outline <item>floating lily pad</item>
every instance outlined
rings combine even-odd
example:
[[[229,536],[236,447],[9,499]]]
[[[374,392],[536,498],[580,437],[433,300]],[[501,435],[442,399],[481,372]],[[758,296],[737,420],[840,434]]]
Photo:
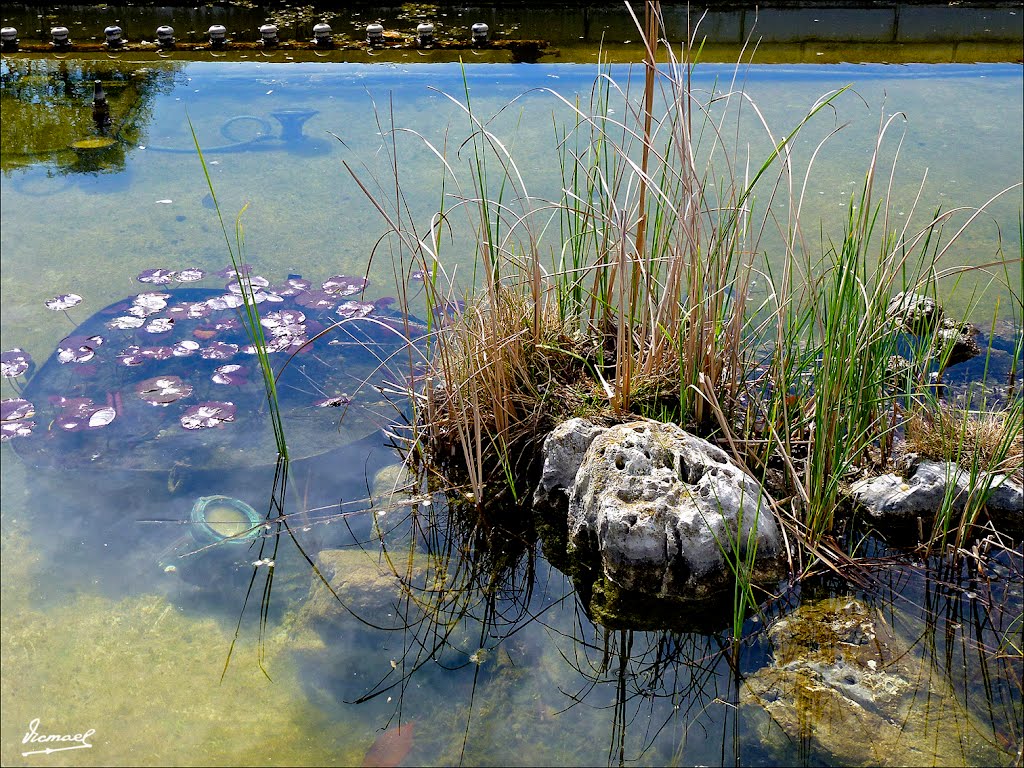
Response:
[[[217,368],[214,374],[211,378],[214,383],[222,385],[239,385],[244,383],[248,380],[243,366],[236,364],[227,364]]]
[[[368,283],[367,279],[360,277],[353,277],[338,275],[330,278],[321,285],[324,292],[342,297],[356,294],[364,290]]]
[[[137,276],[138,282],[162,285],[172,282],[176,277],[176,271],[159,268],[152,268],[144,271]]]
[[[36,407],[7,405],[0,439],[9,440],[16,452],[38,466],[98,469],[129,469],[164,472],[172,465],[213,470],[272,465],[278,457],[263,378],[248,354],[256,353],[234,306],[241,298],[222,289],[183,287],[133,295],[102,310],[81,324],[23,386],[23,399]],[[296,292],[261,306],[261,321],[272,369],[278,377],[279,406],[291,455],[296,460],[326,453],[392,425],[396,410],[373,385],[405,380],[401,362],[391,372],[381,366],[381,360],[409,360],[397,352],[409,342],[401,335],[407,327],[415,337],[425,330],[421,323],[375,304],[355,302],[344,311],[355,313],[343,322],[334,311],[339,297],[305,288],[305,280],[291,276]],[[25,368],[15,349],[3,359],[6,372]],[[147,331],[147,325],[173,318],[168,330],[157,335]],[[302,300],[311,294],[324,301],[326,308],[309,307]],[[357,317],[371,307],[369,318]]]
[[[0,421],[0,442],[4,442],[15,437],[26,437],[32,434],[32,431],[36,425],[36,421],[22,420]]]
[[[190,395],[192,391],[192,386],[185,383],[177,376],[158,376],[140,382],[136,385],[135,390],[140,399],[152,405],[165,406]]]
[[[46,307],[54,311],[63,311],[78,305],[83,301],[83,298],[76,294],[70,293],[57,296],[44,302]]]
[[[58,360],[62,363],[82,363],[91,360],[95,355],[96,349],[105,342],[102,336],[96,335],[88,337],[76,335],[65,338],[58,347]]]
[[[13,398],[0,401],[0,420],[4,421],[8,421],[24,419],[34,415],[35,409],[31,402],[21,398]]]
[[[28,371],[32,364],[32,358],[28,353],[19,348],[14,348],[0,354],[0,374],[5,378],[16,378],[22,375]]]
[[[228,402],[210,401],[189,408],[181,417],[181,425],[186,429],[193,430],[217,427],[225,423],[234,421],[236,410],[235,404]]]

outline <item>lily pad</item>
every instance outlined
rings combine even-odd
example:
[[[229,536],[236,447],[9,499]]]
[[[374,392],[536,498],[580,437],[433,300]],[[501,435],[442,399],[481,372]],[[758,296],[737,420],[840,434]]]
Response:
[[[273,465],[278,453],[268,413],[266,388],[259,369],[246,354],[256,351],[237,315],[236,296],[221,289],[184,287],[132,295],[96,313],[74,331],[24,385],[22,398],[36,407],[5,405],[3,440],[10,440],[16,452],[38,466],[166,472],[170,464],[212,470]],[[279,406],[293,460],[321,455],[391,426],[397,414],[374,386],[404,379],[401,361],[389,372],[380,361],[409,359],[398,351],[410,342],[401,335],[404,328],[417,335],[425,328],[420,322],[369,303],[355,302],[345,311],[355,313],[341,324],[335,310],[339,297],[306,289],[303,279],[291,276],[297,292],[263,306],[261,321],[272,369],[278,377]],[[23,370],[18,351],[4,357],[5,370]],[[320,294],[327,308],[309,307],[302,300],[312,294]],[[146,328],[170,319],[164,332],[155,335]],[[356,316],[371,307],[371,318]],[[33,428],[28,419],[49,428]]]
[[[32,364],[32,358],[28,353],[19,348],[14,348],[0,354],[0,374],[5,378],[16,378],[27,372],[30,368]]]

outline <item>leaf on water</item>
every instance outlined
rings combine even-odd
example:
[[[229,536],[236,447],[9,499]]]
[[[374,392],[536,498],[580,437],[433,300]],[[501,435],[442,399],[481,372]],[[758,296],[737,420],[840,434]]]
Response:
[[[164,346],[156,347],[140,347],[139,352],[144,358],[156,360],[167,360],[174,356],[173,348]]]
[[[234,265],[228,265],[215,273],[215,276],[226,279],[236,277],[236,270]],[[250,273],[253,268],[251,264],[243,264],[238,266],[237,272],[240,274],[246,275]]]
[[[110,406],[98,406],[89,398],[67,398],[60,396],[50,397],[50,402],[61,408],[62,412],[54,421],[57,427],[65,431],[77,432],[87,429],[96,429],[104,427],[111,423],[116,417],[116,410]]]
[[[155,292],[145,292],[137,295],[133,301],[132,307],[128,310],[129,314],[138,317],[144,317],[153,314],[166,308],[167,304],[166,299],[170,298],[170,294]]]
[[[116,412],[114,408],[107,406],[98,409],[91,414],[88,421],[88,427],[93,429],[102,427],[111,423],[116,417]]]
[[[34,405],[29,401],[19,398],[13,398],[0,401],[0,420],[5,421],[13,421],[28,418],[34,415],[35,411]]]
[[[337,303],[336,297],[322,290],[309,290],[298,295],[295,300],[295,303],[301,306],[312,309],[327,310],[333,309]]]
[[[135,386],[135,390],[140,399],[152,405],[166,406],[173,402],[190,395],[192,391],[192,386],[183,382],[178,376],[157,376],[140,382]]]
[[[267,288],[270,284],[268,280],[258,275],[253,275],[246,278],[246,284],[245,288],[254,290],[258,288]],[[226,285],[226,290],[235,295],[241,295],[244,289],[237,279],[230,282]]]
[[[31,367],[32,359],[28,353],[19,348],[14,348],[0,354],[0,375],[5,378],[15,378],[22,375]]]
[[[137,276],[138,282],[161,285],[170,283],[176,278],[176,271],[160,268],[151,268],[144,271]]]
[[[82,297],[76,294],[70,293],[57,296],[44,302],[47,308],[54,311],[61,311],[66,310],[77,305],[83,301]]]
[[[373,303],[350,300],[338,306],[335,313],[345,318],[365,317],[373,311],[375,307]]]
[[[205,302],[210,309],[215,311],[219,311],[241,307],[245,303],[240,296],[232,294],[224,294],[226,295],[211,298]]]
[[[219,426],[223,423],[233,421],[235,416],[236,408],[234,404],[229,402],[209,401],[191,407],[180,418],[181,426],[186,429],[194,430]]]
[[[240,385],[246,383],[247,379],[245,371],[241,365],[233,364],[226,364],[215,369],[215,373],[212,377],[212,381],[217,384],[226,385]]]
[[[145,331],[152,334],[160,334],[167,333],[173,330],[174,320],[170,318],[162,317],[151,320],[145,327]]]
[[[226,360],[238,353],[239,349],[238,345],[230,343],[215,341],[201,350],[200,354],[204,359],[215,360]]]
[[[272,286],[269,290],[278,295],[284,297],[297,295],[309,289],[311,285],[310,281],[300,278],[290,278],[283,284]]]
[[[341,275],[336,275],[326,280],[322,285],[323,291],[329,294],[342,297],[352,295],[360,292],[367,286],[368,282],[365,278],[359,277],[352,277]]]
[[[85,363],[93,358],[96,350],[104,341],[103,337],[97,335],[89,337],[77,336],[66,337],[58,346],[57,353],[58,360],[63,364],[70,363]]]
[[[30,435],[33,429],[36,425],[36,421],[18,420],[0,422],[0,442],[5,442],[16,437],[22,437]]]
[[[184,357],[192,355],[200,349],[200,345],[198,342],[191,340],[184,340],[176,343],[172,349],[172,354],[176,357]]]
[[[196,268],[187,268],[178,271],[176,277],[177,281],[183,283],[190,282],[194,282],[204,279],[205,273],[202,269]]]
[[[128,315],[115,318],[105,324],[107,328],[113,330],[127,330],[136,329],[144,325],[145,321],[143,317],[139,317]]]

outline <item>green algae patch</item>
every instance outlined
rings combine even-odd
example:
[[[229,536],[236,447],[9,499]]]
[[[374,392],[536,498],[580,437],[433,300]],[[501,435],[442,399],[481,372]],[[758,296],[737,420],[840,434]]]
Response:
[[[863,602],[849,597],[806,603],[774,623],[768,631],[774,648],[774,662],[744,680],[740,696],[741,710],[753,726],[748,736],[780,756],[790,754],[793,742],[803,743],[827,762],[848,765],[906,766],[1011,764],[1013,757],[994,748],[990,730],[963,704],[945,678],[897,635],[877,611],[869,609]]]

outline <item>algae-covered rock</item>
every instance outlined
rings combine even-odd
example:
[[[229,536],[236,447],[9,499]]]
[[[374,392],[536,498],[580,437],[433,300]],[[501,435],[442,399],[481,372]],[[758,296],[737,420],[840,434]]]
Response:
[[[997,761],[998,754],[984,741],[984,728],[965,708],[943,677],[911,650],[877,612],[855,598],[832,598],[804,605],[773,623],[768,634],[774,646],[774,662],[745,679],[739,697],[743,715],[756,726],[749,733],[763,745],[790,755],[793,743],[805,744],[824,761],[847,765],[901,766],[962,764],[989,764]]]

